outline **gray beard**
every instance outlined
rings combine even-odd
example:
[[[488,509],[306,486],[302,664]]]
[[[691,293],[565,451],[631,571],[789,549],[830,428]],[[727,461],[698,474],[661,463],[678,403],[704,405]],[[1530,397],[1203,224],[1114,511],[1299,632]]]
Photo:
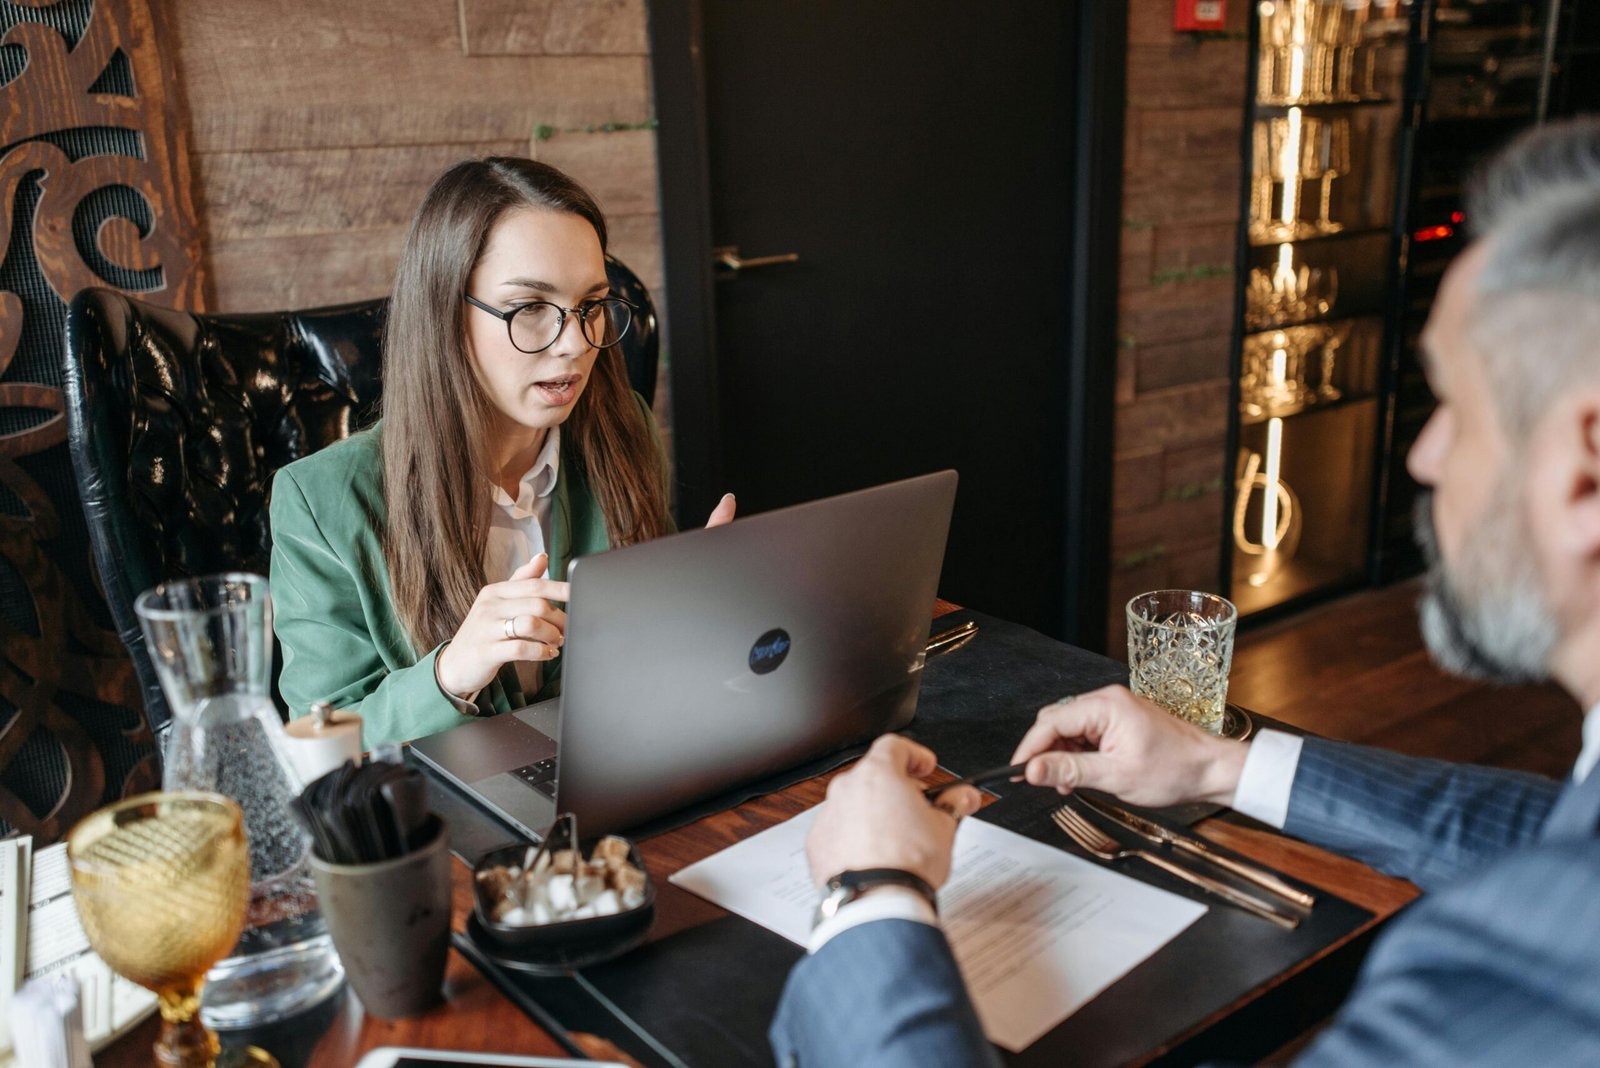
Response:
[[[1514,502],[1503,482],[1483,520],[1468,533],[1457,562],[1448,568],[1441,556],[1432,519],[1432,492],[1424,490],[1415,507],[1415,535],[1427,563],[1426,589],[1419,606],[1422,635],[1431,655],[1440,667],[1460,676],[1510,684],[1547,680],[1549,660],[1559,637],[1554,618],[1540,591],[1527,540],[1519,528]]]

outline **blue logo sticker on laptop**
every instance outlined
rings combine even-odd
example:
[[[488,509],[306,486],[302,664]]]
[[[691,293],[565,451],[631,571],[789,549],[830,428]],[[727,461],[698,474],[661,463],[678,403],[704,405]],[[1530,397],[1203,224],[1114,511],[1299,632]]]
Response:
[[[780,627],[764,633],[756,642],[749,653],[749,667],[756,674],[770,673],[780,666],[788,654],[792,643],[789,634]]]

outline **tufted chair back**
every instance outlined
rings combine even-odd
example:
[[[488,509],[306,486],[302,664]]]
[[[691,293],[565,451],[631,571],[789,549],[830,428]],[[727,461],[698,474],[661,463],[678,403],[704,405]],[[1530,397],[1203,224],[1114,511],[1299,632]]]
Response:
[[[162,739],[171,715],[148,655],[133,605],[138,594],[166,578],[232,570],[267,573],[271,546],[267,497],[276,469],[366,426],[376,418],[381,388],[381,350],[386,299],[309,310],[237,315],[202,315],[162,309],[104,288],[81,291],[70,304],[66,327],[66,384],[69,446],[97,565],[114,624],[133,658],[152,731]],[[659,346],[655,312],[648,291],[625,265],[607,260],[614,291],[643,307],[622,348],[632,387],[648,398],[653,395]]]
[[[69,444],[98,570],[116,628],[132,656],[151,725],[160,739],[170,716],[132,607],[137,594],[166,578],[230,570],[267,573],[270,548],[267,496],[276,469],[351,433],[375,417],[380,390],[380,355],[385,299],[307,311],[244,315],[197,315],[155,307],[104,288],[81,291],[70,304],[66,327],[66,380]]]

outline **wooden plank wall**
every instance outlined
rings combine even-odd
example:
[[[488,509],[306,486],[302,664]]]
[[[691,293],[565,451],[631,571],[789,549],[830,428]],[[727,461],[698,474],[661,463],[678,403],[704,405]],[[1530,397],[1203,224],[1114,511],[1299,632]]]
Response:
[[[379,296],[388,290],[405,226],[433,176],[459,158],[485,154],[528,154],[568,170],[596,194],[611,221],[613,252],[636,270],[659,296],[661,275],[645,0],[238,0],[172,4],[169,19],[178,78],[188,103],[204,249],[218,311],[246,311],[308,306]]]
[[[1130,2],[1115,433],[1108,651],[1120,659],[1125,651],[1125,602],[1139,592],[1166,587],[1220,590],[1223,509],[1229,497],[1225,480],[1236,232],[1239,224],[1242,131],[1248,83],[1247,22],[1254,5],[1229,4],[1226,33],[1199,35],[1173,32],[1171,4]]]

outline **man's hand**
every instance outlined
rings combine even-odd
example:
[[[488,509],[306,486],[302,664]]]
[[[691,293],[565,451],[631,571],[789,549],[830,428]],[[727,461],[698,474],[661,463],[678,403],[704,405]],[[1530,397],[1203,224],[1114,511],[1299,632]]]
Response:
[[[939,795],[940,808],[925,799],[919,779],[935,770],[937,762],[933,751],[899,736],[887,735],[878,738],[864,757],[853,768],[833,779],[806,842],[811,875],[819,887],[844,870],[889,868],[912,872],[937,889],[948,878],[957,818],[977,810],[982,796],[971,786],[952,787]]]
[[[1134,804],[1155,807],[1192,801],[1231,805],[1248,750],[1246,743],[1218,738],[1178,718],[1122,686],[1109,686],[1069,701],[1045,706],[1015,751],[1011,763],[1027,763],[1026,780],[1033,785],[1054,786],[1063,794],[1085,787],[1106,791]]]

